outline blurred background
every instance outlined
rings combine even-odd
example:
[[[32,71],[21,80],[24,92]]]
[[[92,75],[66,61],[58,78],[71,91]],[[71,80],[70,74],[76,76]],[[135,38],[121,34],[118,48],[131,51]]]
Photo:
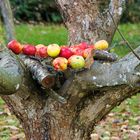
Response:
[[[16,20],[19,22],[32,22],[30,23],[39,22],[49,22],[58,23],[62,23],[62,19],[60,13],[57,8],[57,6],[55,2],[55,0],[10,0],[15,19]],[[126,9],[123,16],[122,15],[121,23],[126,23],[128,22],[135,23],[140,21],[140,0],[127,0]]]
[[[55,0],[10,0],[11,5],[14,17],[16,36],[17,40],[23,43],[27,43],[35,45],[39,44],[43,44],[47,45],[52,43],[56,43],[60,45],[67,44],[68,36],[67,38],[68,33],[67,30],[63,24],[61,15],[58,10],[56,5]],[[114,137],[114,140],[140,140],[140,96],[139,94],[125,101],[120,105],[113,110],[105,119],[101,121],[94,131],[93,134],[101,136],[101,140],[110,140],[111,137]],[[140,46],[140,0],[127,0],[127,5],[126,3],[125,11],[121,19],[119,27],[122,32],[127,40],[132,44],[133,48]],[[7,106],[1,98],[0,100],[0,140],[24,140],[25,138],[22,128],[15,116],[9,112],[9,110]],[[130,50],[126,46],[119,34],[118,35],[117,31],[112,42],[112,47],[111,51],[117,53],[120,58],[127,54]],[[3,25],[2,19],[1,17],[0,24],[0,41],[5,41],[5,33]]]

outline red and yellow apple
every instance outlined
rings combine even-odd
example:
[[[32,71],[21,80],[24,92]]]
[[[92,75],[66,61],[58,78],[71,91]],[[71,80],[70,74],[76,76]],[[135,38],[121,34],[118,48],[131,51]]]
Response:
[[[94,50],[92,48],[88,48],[84,50],[83,53],[83,57],[86,58],[90,55],[92,50]]]
[[[71,47],[70,48],[70,49],[74,55],[78,55],[82,56],[84,49],[79,48],[79,46],[73,46]]]
[[[99,50],[103,50],[107,49],[109,45],[107,41],[105,40],[100,40],[98,41],[94,44],[95,48],[95,49]]]
[[[23,48],[23,54],[28,55],[34,56],[36,53],[36,47],[28,44],[26,45],[24,45]]]
[[[78,55],[72,55],[68,60],[68,64],[72,67],[70,68],[76,69],[80,69],[84,68],[85,64],[85,61],[83,57]]]
[[[59,55],[61,47],[60,49],[59,45],[55,44],[50,44],[47,48],[47,52],[50,57],[57,57]]]
[[[59,71],[63,71],[67,69],[68,61],[66,58],[62,57],[58,57],[54,59],[52,63],[53,66],[55,70]]]
[[[62,57],[66,58],[67,59],[73,55],[73,52],[71,51],[69,47],[61,47],[60,53],[59,56]]]
[[[8,46],[8,48],[14,52],[16,54],[18,54],[22,52],[23,47],[18,41],[14,40],[13,40],[9,42],[7,46]]]

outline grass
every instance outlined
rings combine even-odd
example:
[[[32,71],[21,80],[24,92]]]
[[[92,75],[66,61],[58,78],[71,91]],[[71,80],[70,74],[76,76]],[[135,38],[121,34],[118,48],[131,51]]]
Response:
[[[16,39],[22,43],[27,43],[35,45],[38,44],[43,44],[47,45],[52,43],[56,43],[60,45],[67,44],[68,38],[68,33],[64,26],[62,25],[30,25],[22,24],[16,26]],[[140,104],[139,99],[140,101],[140,95],[137,95],[125,101],[122,105],[117,107],[111,112],[115,113],[117,112],[117,113],[116,117],[124,119],[129,119],[122,115],[123,110],[124,111],[131,112],[131,116],[129,118],[130,124],[135,126],[136,122],[134,118],[137,116],[140,116],[140,109],[139,111]],[[122,31],[126,38],[132,45],[135,48],[140,45],[140,33],[139,28],[140,30],[140,24],[125,24],[119,26],[120,30]],[[4,102],[1,98],[0,101],[0,125],[2,126],[6,125],[11,126],[15,126],[20,129],[17,133],[22,133],[19,123],[14,116],[9,113],[7,113],[6,107]],[[112,43],[112,46],[116,46],[110,50],[116,53],[121,57],[128,53],[130,50],[126,47],[119,34],[117,33],[116,33]],[[13,136],[13,130],[12,130],[8,128],[2,128],[4,129],[0,129],[0,139],[3,140],[9,140],[10,137]],[[4,37],[4,31],[2,27],[0,25],[0,31],[1,37],[0,35],[0,40],[4,40],[3,35]],[[6,115],[2,114],[1,112],[5,112],[8,114]],[[15,131],[14,134],[15,136]]]
[[[34,25],[29,25],[21,24],[23,25],[16,26],[17,35],[17,39],[23,43],[30,43],[35,45],[38,44],[42,43],[43,44],[47,45],[52,43],[56,43],[60,45],[68,43],[67,42],[67,30],[63,27],[65,26],[59,25],[56,26],[54,25],[49,26],[41,25],[32,26]]]
[[[133,47],[133,48],[137,48],[135,47],[140,46],[140,29],[139,31],[140,27],[140,24],[124,24],[120,26],[119,27],[119,28],[124,35],[125,37],[130,43]],[[111,50],[114,51],[118,54],[118,55],[122,57],[123,56],[129,52],[130,52],[130,49],[126,46],[122,40],[122,39],[118,33],[117,31],[114,37],[113,42],[112,44],[115,45],[115,48]]]

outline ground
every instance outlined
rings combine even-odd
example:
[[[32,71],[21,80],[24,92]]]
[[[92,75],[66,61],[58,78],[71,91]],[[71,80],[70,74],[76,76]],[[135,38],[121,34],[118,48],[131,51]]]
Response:
[[[98,124],[93,132],[92,137],[96,140],[95,137],[99,136],[101,140],[131,140],[129,139],[136,140],[140,139],[140,101],[140,95],[137,95],[125,101],[119,106],[114,109],[111,113]],[[37,45],[35,44],[42,44],[40,43],[47,45],[51,43],[57,43],[60,45],[66,44],[67,42],[67,31],[64,27],[63,25],[42,25],[44,24],[34,26],[34,25],[21,24],[16,26],[16,36],[19,42],[26,43]],[[6,105],[2,99],[0,99],[0,140],[17,140],[18,138],[21,140],[25,139],[23,131],[21,126],[15,116],[10,113],[7,106]],[[140,28],[140,24],[123,24],[125,25],[120,25],[119,27],[125,36],[134,47],[139,46],[140,44],[140,34],[139,30]],[[111,52],[115,52],[121,57],[128,53],[130,51],[129,50],[125,45],[118,33],[116,33],[113,41],[111,47],[112,47]],[[4,37],[4,32],[2,27],[0,25],[0,35],[1,33],[0,40],[4,40],[3,35]]]

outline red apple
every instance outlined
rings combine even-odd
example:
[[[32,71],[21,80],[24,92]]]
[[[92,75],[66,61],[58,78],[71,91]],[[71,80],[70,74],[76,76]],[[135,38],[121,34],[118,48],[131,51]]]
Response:
[[[35,56],[39,57],[44,58],[48,57],[47,50],[47,46],[43,45],[44,44],[40,44],[34,47],[36,47],[36,52]]]
[[[55,70],[59,71],[63,71],[67,69],[68,61],[66,58],[62,57],[58,57],[54,59],[52,65],[53,63],[53,68],[54,66]]]
[[[8,48],[14,52],[16,54],[18,54],[22,52],[23,47],[18,41],[14,40],[13,40],[9,42],[7,46],[8,46]]]
[[[39,50],[39,56],[43,58],[49,57],[48,56],[47,51],[47,47],[41,47]]]
[[[82,56],[84,49],[82,49],[77,46],[74,46],[70,48],[70,49],[74,55],[78,55]]]
[[[67,58],[67,59],[73,55],[73,53],[70,49],[69,47],[61,47],[60,53],[59,56],[62,57]]]
[[[23,48],[23,54],[27,55],[31,55],[34,56],[36,52],[36,50],[35,46],[34,46],[27,44],[28,45],[24,45]]]
[[[87,48],[88,48],[89,45],[85,42],[83,42],[78,45],[77,46],[78,48],[83,50]]]
[[[88,48],[96,49],[95,48],[95,46],[93,45],[89,45]]]

